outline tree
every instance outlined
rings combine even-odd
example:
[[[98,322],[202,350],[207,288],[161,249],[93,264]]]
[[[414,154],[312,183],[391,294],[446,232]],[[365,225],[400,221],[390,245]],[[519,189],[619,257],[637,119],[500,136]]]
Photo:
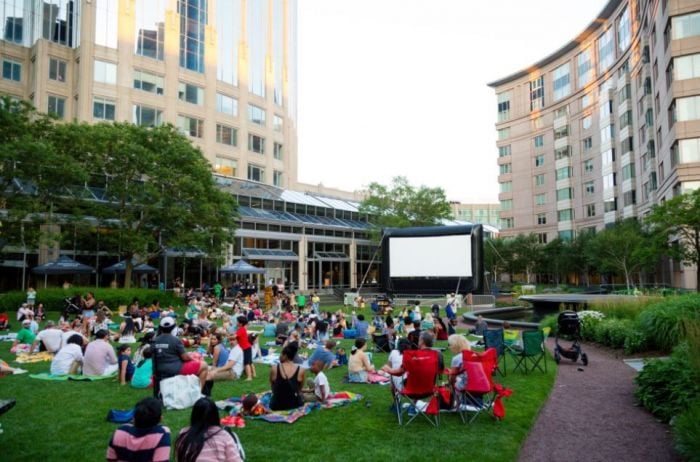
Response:
[[[617,222],[614,226],[607,228],[596,234],[589,245],[588,256],[592,261],[596,261],[601,271],[609,271],[623,276],[628,290],[632,288],[632,278],[633,274],[652,267],[658,260],[659,251],[656,242],[650,234],[644,230],[639,222],[633,218]]]
[[[694,264],[696,268],[696,290],[700,293],[700,188],[691,192],[677,196],[654,207],[646,220],[651,226],[653,231],[663,238],[667,242],[672,242],[675,244],[666,247],[665,252],[670,257],[680,261],[689,266]]]
[[[531,282],[531,276],[540,260],[541,262],[543,245],[539,243],[539,240],[536,234],[532,233],[528,234],[520,234],[516,236],[511,244],[513,247],[515,255],[515,265],[518,271],[525,272],[527,284]]]
[[[369,195],[360,205],[360,211],[371,215],[373,220],[380,228],[391,227],[430,226],[440,224],[440,220],[449,218],[451,214],[450,206],[442,188],[431,188],[424,186],[417,188],[409,184],[408,180],[404,177],[399,176],[394,178],[391,185],[387,186],[374,182],[369,185]]]

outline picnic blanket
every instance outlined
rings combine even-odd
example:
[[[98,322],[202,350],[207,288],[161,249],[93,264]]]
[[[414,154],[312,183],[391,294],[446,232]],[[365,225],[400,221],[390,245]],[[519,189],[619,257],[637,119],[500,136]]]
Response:
[[[31,354],[27,352],[18,353],[16,357],[15,361],[19,363],[33,363],[47,361],[52,361],[53,357],[52,353],[46,352],[42,352]]]
[[[363,384],[369,384],[388,385],[392,380],[388,377],[379,373],[373,373],[371,372],[367,374],[368,378],[368,382],[349,382],[348,376],[344,376],[343,381],[344,383]]]
[[[259,357],[254,360],[255,363],[263,364],[268,365],[274,365],[279,363],[279,354],[275,353],[273,353],[265,356]]]
[[[271,390],[258,395],[260,401],[265,409],[265,413],[253,416],[245,416],[249,418],[262,420],[273,423],[286,423],[290,424],[318,409],[328,409],[347,405],[353,402],[363,399],[362,395],[346,391],[335,393],[324,403],[315,402],[313,403],[306,403],[301,407],[285,411],[274,411],[269,408],[269,403],[272,395]],[[231,407],[230,416],[238,415],[242,406],[241,398],[230,398],[228,400],[217,402],[217,407]],[[231,422],[236,422],[232,419]]]
[[[44,372],[46,373],[30,374],[29,377],[35,379],[51,381],[95,381],[99,380],[112,379],[118,377],[116,372],[112,374],[105,376],[88,376],[71,374],[67,375],[56,375]]]

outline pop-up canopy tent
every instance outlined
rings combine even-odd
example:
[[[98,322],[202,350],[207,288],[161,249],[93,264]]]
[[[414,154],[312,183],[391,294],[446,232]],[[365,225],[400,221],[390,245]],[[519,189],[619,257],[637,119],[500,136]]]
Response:
[[[34,267],[32,271],[36,274],[42,274],[45,276],[44,287],[47,287],[47,279],[48,275],[90,274],[95,272],[95,268],[93,267],[76,261],[67,256],[63,255],[56,260]]]
[[[121,274],[125,273],[126,269],[126,262],[127,261],[123,260],[119,262],[103,269],[101,273],[108,274]],[[133,273],[150,274],[154,274],[158,272],[158,269],[149,265],[145,263],[141,263],[133,266]]]
[[[240,260],[235,263],[231,265],[225,266],[219,269],[219,273],[224,274],[258,274],[257,283],[257,287],[260,287],[260,274],[265,273],[265,269],[256,267],[243,260]]]

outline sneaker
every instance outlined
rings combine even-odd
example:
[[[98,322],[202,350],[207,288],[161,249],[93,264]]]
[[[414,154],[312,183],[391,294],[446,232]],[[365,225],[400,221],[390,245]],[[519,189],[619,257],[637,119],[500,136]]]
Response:
[[[415,416],[418,412],[416,408],[414,406],[410,405],[408,408],[407,414],[410,416]]]
[[[16,367],[13,371],[13,374],[16,375],[27,373],[28,371],[23,369],[17,368]]]

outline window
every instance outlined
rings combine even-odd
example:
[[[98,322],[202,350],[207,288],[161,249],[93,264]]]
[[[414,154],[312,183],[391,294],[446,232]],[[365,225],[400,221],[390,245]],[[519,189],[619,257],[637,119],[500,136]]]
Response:
[[[512,173],[512,164],[508,163],[506,164],[501,164],[499,167],[501,176],[503,174],[507,174]]]
[[[116,85],[117,81],[117,65],[114,63],[96,60],[94,62],[94,81],[103,83],[107,84]]]
[[[557,201],[570,200],[573,198],[573,189],[571,188],[561,188],[556,191],[556,195]]]
[[[510,106],[511,92],[505,92],[497,95],[497,99],[498,101],[497,105],[498,117],[498,122],[501,122],[510,119]]]
[[[265,126],[266,121],[266,111],[263,109],[257,106],[249,104],[248,107],[248,120],[259,125]]]
[[[47,112],[52,115],[54,115],[61,119],[65,117],[65,98],[56,96],[48,95],[48,105]]]
[[[626,84],[617,94],[618,98],[618,104],[622,104],[623,103],[631,98],[631,86],[630,84]]]
[[[546,213],[540,213],[536,215],[538,225],[545,225],[547,222],[546,217]]]
[[[164,79],[163,77],[148,73],[144,71],[136,70],[134,72],[134,79],[133,88],[158,95],[164,95]]]
[[[506,157],[511,156],[511,146],[509,145],[505,146],[502,146],[498,148],[499,152],[499,157]]]
[[[586,204],[585,207],[586,217],[594,217],[596,214],[595,208],[595,204]]]
[[[118,9],[119,0],[97,0],[95,7],[95,44],[117,49]]]
[[[676,40],[700,35],[700,12],[694,12],[686,15],[676,16],[671,18],[671,25],[672,39]]]
[[[4,58],[3,60],[2,73],[2,78],[6,80],[10,80],[18,82],[22,81],[21,80],[21,74],[22,66],[19,62]]]
[[[278,187],[282,187],[284,186],[283,181],[283,172],[275,170],[273,172],[273,185]]]
[[[538,109],[544,108],[544,76],[541,76],[536,79],[529,82],[530,89],[530,110],[532,111]]]
[[[600,107],[600,120],[602,121],[609,117],[613,112],[613,104],[612,100],[608,100],[602,103]]]
[[[505,128],[497,130],[498,136],[498,140],[503,140],[509,138],[510,134],[510,128],[508,127]]]
[[[581,109],[585,109],[587,107],[591,104],[591,100],[590,95],[586,94],[580,98],[581,105]]]
[[[620,130],[624,129],[626,127],[631,125],[632,123],[632,111],[628,110],[620,116],[619,120],[620,124]]]
[[[584,188],[584,192],[586,196],[590,196],[594,194],[595,192],[595,186],[594,181],[588,181],[583,184]]]
[[[613,199],[608,199],[604,201],[604,210],[606,213],[611,212],[613,212],[617,210],[617,198],[611,198]]]
[[[595,74],[595,71],[592,62],[592,50],[593,49],[589,48],[578,54],[576,59],[577,65],[578,87],[579,89],[582,88],[592,80]]]
[[[627,152],[631,152],[633,149],[633,139],[632,137],[628,137],[621,141],[621,151],[622,155],[626,154]]]
[[[559,222],[568,221],[570,221],[574,219],[574,213],[573,209],[568,208],[570,209],[565,209],[557,211],[557,217]]]
[[[700,138],[691,138],[689,139],[683,139],[678,141],[678,163],[683,164],[692,163],[696,163],[700,162]]]
[[[533,141],[534,147],[537,148],[543,147],[544,143],[544,139],[543,135],[539,135],[535,137],[534,136]]]
[[[278,160],[282,160],[283,158],[283,145],[279,143],[275,142],[274,141],[273,148],[273,154],[274,158]]]
[[[602,128],[600,132],[601,136],[600,144],[601,143],[602,144],[608,142],[612,142],[614,139],[614,125],[611,124]]]
[[[570,66],[568,62],[553,70],[553,98],[555,101],[563,98],[569,95],[571,91],[570,78]]]
[[[66,82],[66,62],[62,60],[54,58],[49,58],[49,79],[60,82]]]
[[[540,193],[542,194],[537,194],[535,197],[535,205],[540,206],[545,205],[546,203],[546,193]]]
[[[555,141],[566,137],[569,135],[569,126],[565,125],[554,130],[554,139]]]
[[[115,120],[116,108],[116,103],[112,100],[100,97],[95,97],[93,100],[93,118],[98,120],[113,121]]]
[[[594,166],[593,161],[592,159],[588,159],[584,161],[583,164],[584,173],[592,173],[594,170]]]
[[[233,127],[221,124],[217,124],[216,129],[216,142],[222,144],[233,146],[237,146],[237,129]]]
[[[504,182],[500,183],[500,191],[501,193],[505,193],[512,192],[512,182],[510,181],[506,182]]]
[[[633,162],[622,167],[622,173],[623,181],[635,178],[635,165]]]
[[[227,176],[234,177],[238,175],[237,167],[238,163],[237,160],[217,156],[214,167],[214,171],[220,174]]]
[[[623,203],[625,207],[633,205],[637,204],[636,203],[636,190],[630,190],[632,191],[625,192],[623,195]]]
[[[180,16],[180,48],[179,53],[180,63],[180,67],[201,73],[204,73],[205,30],[207,23],[207,0],[178,0],[178,12]]]
[[[582,140],[582,147],[584,151],[587,151],[592,149],[592,137],[588,137]]]
[[[203,88],[193,85],[181,82],[180,82],[178,86],[178,99],[185,102],[198,105],[202,105],[204,102],[204,92]]]
[[[610,28],[600,36],[597,41],[598,49],[598,69],[600,74],[602,74],[612,65],[615,60],[614,33],[613,29]]]
[[[282,133],[283,131],[283,118],[277,115],[273,115],[273,130],[276,132]]]
[[[689,96],[691,97],[677,98],[675,101],[676,106],[674,119],[678,121],[688,121],[700,119],[700,96]]]
[[[252,164],[248,164],[248,173],[247,178],[252,181],[261,182],[261,183],[265,181],[265,171],[264,167],[259,166]]]
[[[217,112],[229,115],[235,117],[238,115],[238,101],[234,98],[217,92]]]
[[[261,154],[265,154],[265,140],[263,137],[252,134],[248,134],[248,150]]]
[[[163,122],[163,115],[162,111],[151,107],[137,105],[133,105],[133,121],[135,125],[150,127],[160,126]]]
[[[611,173],[606,175],[603,177],[603,186],[604,190],[608,190],[613,188],[617,185],[616,179],[616,175],[615,173]]]
[[[571,167],[563,167],[556,170],[556,179],[559,180],[567,179],[572,177],[573,175],[573,168]]]
[[[571,150],[570,146],[564,146],[566,147],[560,148],[555,150],[555,160],[561,160],[559,159],[569,158],[571,155]]]
[[[535,167],[539,167],[544,165],[545,161],[545,156],[544,154],[540,154],[535,157]]]
[[[617,32],[618,50],[621,56],[627,49],[631,43],[631,26],[629,8],[625,8],[625,9],[618,18],[617,25]]]
[[[588,115],[582,118],[582,128],[583,130],[587,130],[591,128],[592,124],[592,116],[590,115]]]
[[[675,80],[685,80],[700,77],[700,53],[695,54],[677,57],[672,59],[672,70],[674,73]]]
[[[169,0],[136,0],[135,11],[135,54],[162,61],[164,57],[165,13],[167,1]]]
[[[609,165],[615,162],[615,150],[616,149],[612,148],[601,153],[602,165],[605,166]]]
[[[500,203],[500,209],[501,211],[505,211],[512,210],[513,206],[513,200],[511,199],[507,199],[505,200],[501,200]]]
[[[538,243],[542,244],[546,244],[547,242],[547,233],[538,233]]]
[[[554,118],[555,120],[562,117],[567,117],[569,113],[569,108],[568,104],[558,108],[554,111]]]
[[[202,138],[203,134],[203,120],[192,117],[186,116],[178,115],[177,124],[178,128],[185,134],[191,136],[191,137]]]
[[[501,228],[504,229],[510,229],[514,228],[514,218],[510,217],[506,218],[502,218],[501,221]]]
[[[41,2],[34,2],[31,15],[36,17],[29,18],[30,12],[26,10],[26,18],[15,18],[18,22],[26,21],[25,26],[27,30],[34,28],[46,40],[66,46],[73,47],[78,45],[78,36],[81,22],[79,17],[81,8],[77,5],[75,1],[57,0],[45,1]],[[23,2],[28,6],[33,2]],[[9,3],[5,0],[4,4]],[[18,10],[16,13],[22,13]]]
[[[539,174],[534,177],[535,179],[535,186],[544,186],[545,182],[545,175],[543,174]]]

